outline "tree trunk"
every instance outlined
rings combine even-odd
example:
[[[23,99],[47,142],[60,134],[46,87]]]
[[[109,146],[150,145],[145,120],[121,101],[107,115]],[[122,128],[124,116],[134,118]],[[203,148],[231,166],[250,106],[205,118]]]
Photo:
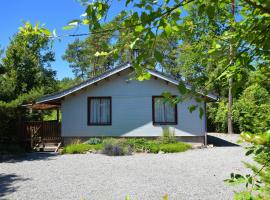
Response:
[[[231,78],[229,78],[229,85],[228,100],[228,117],[227,115],[228,119],[228,134],[232,134],[233,132],[232,116],[232,108],[233,102],[232,91],[233,79]]]

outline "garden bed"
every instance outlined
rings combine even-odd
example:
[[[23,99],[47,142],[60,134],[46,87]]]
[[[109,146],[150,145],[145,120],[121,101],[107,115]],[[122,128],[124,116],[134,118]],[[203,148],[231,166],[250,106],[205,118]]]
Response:
[[[191,148],[191,145],[189,144],[177,141],[172,137],[163,137],[158,139],[132,138],[104,138],[106,139],[93,138],[83,143],[78,140],[73,142],[73,143],[64,147],[61,153],[64,154],[70,154],[85,153],[89,152],[94,153],[101,153],[112,156],[125,155],[131,155],[134,153],[170,153],[183,152]]]

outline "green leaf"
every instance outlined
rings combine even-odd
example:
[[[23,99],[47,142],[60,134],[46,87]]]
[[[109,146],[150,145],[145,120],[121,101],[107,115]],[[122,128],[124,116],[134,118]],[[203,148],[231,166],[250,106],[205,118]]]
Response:
[[[179,81],[179,83],[177,87],[179,92],[183,95],[187,93],[187,89],[185,83],[183,81]]]
[[[253,153],[254,151],[255,150],[251,149],[247,151],[245,155],[247,156]]]
[[[83,25],[88,25],[90,22],[90,20],[88,19],[83,19],[82,22]]]
[[[156,60],[160,63],[162,63],[163,59],[163,53],[162,55],[159,51],[155,50],[154,52],[154,56]]]
[[[77,26],[79,24],[80,20],[76,19],[71,21],[67,24],[70,26]]]
[[[42,28],[40,30],[44,35],[51,36],[51,33],[48,29]]]
[[[57,37],[56,30],[55,28],[53,31],[53,37]]]
[[[129,46],[132,50],[137,42],[138,40],[139,42],[139,38],[136,38]]]
[[[192,105],[188,107],[190,113],[191,113],[197,109],[195,108],[199,107],[195,105]]]
[[[211,49],[207,52],[210,54],[215,52],[217,50],[215,49]]]
[[[201,107],[199,107],[199,116],[201,120],[204,114],[204,109]]]
[[[217,49],[221,48],[221,45],[217,43],[215,46],[216,50]]]
[[[103,52],[97,52],[96,51],[95,56],[99,57],[97,56],[106,56],[110,53],[106,52],[102,51]]]
[[[65,26],[61,29],[65,30],[69,30],[74,28],[76,26],[67,25],[69,26]]]
[[[142,32],[143,29],[144,31],[144,27],[141,25],[139,25],[135,27],[135,31],[138,32]]]
[[[137,76],[137,80],[141,81],[148,80],[151,78],[151,74],[147,72],[144,72],[142,73]]]
[[[172,31],[172,27],[171,26],[167,24],[167,25],[164,30],[166,31],[164,32],[168,35],[171,35]]]
[[[211,5],[210,5],[206,7],[206,11],[208,16],[210,19],[214,18],[215,12],[215,7]]]

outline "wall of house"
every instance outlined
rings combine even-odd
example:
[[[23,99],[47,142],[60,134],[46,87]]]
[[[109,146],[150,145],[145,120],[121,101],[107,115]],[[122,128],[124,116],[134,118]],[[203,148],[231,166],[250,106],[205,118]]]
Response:
[[[88,88],[75,94],[65,97],[62,103],[62,137],[80,137],[103,136],[119,136],[136,137],[140,136],[145,137],[161,136],[164,128],[169,126],[153,125],[152,120],[152,95],[161,95],[165,90],[175,95],[180,95],[175,85],[172,84],[160,79],[154,79],[153,77],[149,80],[141,82],[130,78],[132,78],[133,72],[129,69],[119,75],[115,75],[106,80],[103,80],[96,85],[89,86]],[[189,112],[188,107],[197,103],[192,99],[178,104],[178,125],[169,125],[170,128],[175,131],[176,136],[204,136],[205,132],[205,118],[200,119],[198,109],[191,113]],[[104,126],[87,126],[87,98],[92,96],[112,96],[112,125]],[[202,107],[204,107],[202,102]]]

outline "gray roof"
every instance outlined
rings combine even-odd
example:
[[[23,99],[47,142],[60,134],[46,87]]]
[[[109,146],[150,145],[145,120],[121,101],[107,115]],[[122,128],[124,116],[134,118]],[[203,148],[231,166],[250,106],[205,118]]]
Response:
[[[79,84],[69,88],[65,90],[54,93],[44,96],[37,101],[36,103],[44,103],[53,101],[58,100],[64,97],[82,89],[91,85],[120,72],[129,68],[132,68],[132,66],[129,62],[125,64],[121,65],[120,66],[107,71],[104,73],[96,77],[92,78],[91,78]],[[157,71],[155,70],[147,69],[148,73],[149,73],[154,76],[169,82],[175,85],[179,85],[179,80],[177,80],[171,76],[165,74]],[[209,98],[213,100],[217,100],[219,98],[218,97],[212,94],[208,94],[206,95],[201,92],[197,92],[200,94]],[[186,84],[186,89],[191,89],[191,86],[190,86]]]

